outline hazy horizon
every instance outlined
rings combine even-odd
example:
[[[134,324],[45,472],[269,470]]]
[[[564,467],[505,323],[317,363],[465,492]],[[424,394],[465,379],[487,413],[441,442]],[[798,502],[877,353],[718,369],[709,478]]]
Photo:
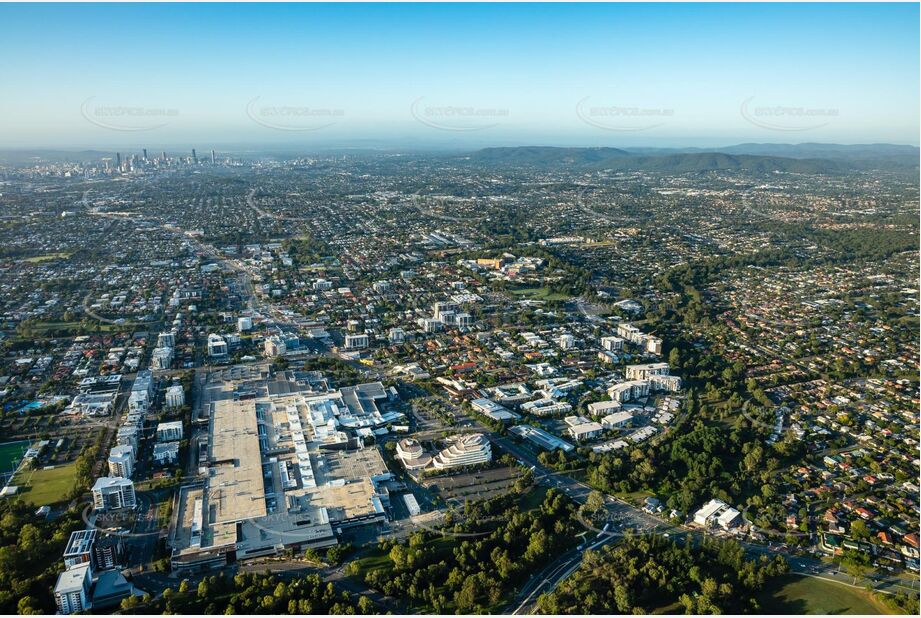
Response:
[[[212,148],[234,144],[240,147],[313,149],[456,150],[515,145],[710,148],[742,143],[919,144],[918,4],[498,5],[226,5],[112,5],[0,5],[0,72],[7,94],[0,102],[0,149]]]

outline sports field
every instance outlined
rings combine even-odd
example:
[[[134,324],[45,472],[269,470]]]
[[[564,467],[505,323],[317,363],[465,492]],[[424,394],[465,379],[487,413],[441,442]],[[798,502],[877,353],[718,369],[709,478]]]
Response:
[[[0,444],[0,474],[4,479],[15,470],[31,443],[28,439],[23,441],[9,442]]]
[[[11,484],[19,487],[18,495],[24,502],[37,506],[49,506],[65,500],[72,493],[76,480],[76,464],[72,463],[56,466],[50,469],[22,470],[15,476]]]

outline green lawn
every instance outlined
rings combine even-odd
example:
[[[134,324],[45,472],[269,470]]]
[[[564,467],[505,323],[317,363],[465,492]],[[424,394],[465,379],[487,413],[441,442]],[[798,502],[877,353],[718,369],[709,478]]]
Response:
[[[38,263],[60,259],[65,259],[69,258],[71,254],[66,252],[60,252],[56,253],[53,253],[37,256],[26,258],[23,261],[27,263]]]
[[[381,568],[389,568],[391,564],[388,552],[382,552],[376,547],[364,552],[361,558],[354,560],[358,570],[357,579],[362,580],[365,574],[369,571]]]
[[[812,577],[789,575],[777,580],[773,586],[769,585],[759,598],[764,613],[769,614],[884,614],[891,613],[886,607],[872,599],[866,591],[854,588],[838,583]]]
[[[49,469],[29,470],[21,470],[14,478],[11,484],[19,487],[18,495],[26,502],[36,506],[52,505],[66,499],[73,490],[75,483],[76,466],[74,462]]]
[[[18,465],[23,455],[28,449],[31,443],[29,440],[18,441],[0,444],[0,473],[8,474],[12,472],[14,467]]]
[[[526,298],[534,300],[545,300],[549,301],[558,300],[565,300],[569,298],[568,295],[552,292],[548,287],[538,287],[536,288],[526,288],[510,289],[509,291],[512,295]]]

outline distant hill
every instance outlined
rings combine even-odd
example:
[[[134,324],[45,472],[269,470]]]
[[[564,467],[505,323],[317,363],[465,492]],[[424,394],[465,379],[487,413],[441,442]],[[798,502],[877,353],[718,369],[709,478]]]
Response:
[[[919,148],[914,146],[887,144],[865,144],[851,145],[812,143],[791,144],[747,143],[718,149],[721,152],[732,154],[744,154],[798,158],[818,158],[852,160],[860,160],[887,157],[901,156],[919,158]]]
[[[915,146],[890,144],[863,144],[849,145],[818,143],[785,144],[771,143],[745,143],[735,145],[707,148],[646,148],[640,147],[622,149],[631,154],[650,155],[659,155],[685,153],[718,152],[729,154],[741,154],[798,158],[859,159],[894,156],[921,156],[921,149]]]
[[[762,173],[770,173],[775,171],[810,174],[843,174],[849,171],[849,166],[840,162],[824,159],[799,159],[770,156],[738,155],[719,152],[704,152],[702,153],[685,153],[661,156],[634,156],[623,161],[624,165],[611,168],[627,171],[690,172],[700,172],[724,170],[747,170]]]
[[[560,165],[581,166],[605,162],[615,158],[631,156],[629,152],[620,149],[603,147],[595,148],[575,148],[528,146],[520,147],[496,147],[482,149],[473,153],[472,158],[479,162],[486,163],[523,165],[531,166]]]
[[[921,149],[915,146],[888,144],[861,144],[851,145],[812,143],[790,144],[756,143],[746,143],[710,149],[689,148],[681,149],[641,148],[625,148],[631,155],[660,156],[669,154],[715,152],[737,155],[748,155],[803,159],[822,159],[846,163],[853,170],[884,170],[912,175],[918,175],[921,161]]]
[[[489,148],[477,151],[465,157],[469,161],[484,164],[548,168],[560,166],[590,170],[599,169],[609,169],[617,171],[645,171],[682,173],[724,170],[747,170],[766,173],[777,171],[812,174],[845,174],[852,168],[846,163],[824,159],[802,159],[787,157],[744,155],[719,152],[700,152],[653,155],[643,155],[614,148],[511,147],[507,148]]]

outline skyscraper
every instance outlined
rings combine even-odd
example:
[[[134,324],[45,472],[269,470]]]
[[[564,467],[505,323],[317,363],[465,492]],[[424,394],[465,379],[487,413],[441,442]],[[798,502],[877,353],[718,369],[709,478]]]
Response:
[[[213,148],[211,151],[211,161],[212,165],[214,165],[216,161],[215,156],[215,152]]]
[[[116,152],[116,169],[120,171],[122,170],[121,156],[120,152]]]
[[[196,151],[193,147],[192,152],[192,157],[193,163],[197,165],[198,164],[197,153],[196,155]]]
[[[147,150],[145,147],[143,150],[143,161],[146,163],[148,160],[148,155]]]

